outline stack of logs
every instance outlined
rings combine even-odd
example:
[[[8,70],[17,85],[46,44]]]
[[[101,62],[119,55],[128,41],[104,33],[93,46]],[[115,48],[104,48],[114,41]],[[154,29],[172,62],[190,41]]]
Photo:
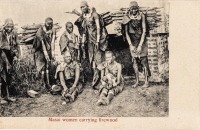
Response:
[[[34,24],[32,25],[27,25],[20,27],[24,30],[23,31],[19,33],[19,35],[21,38],[21,43],[30,44],[32,44],[37,31],[41,26],[44,26],[44,24]],[[62,27],[58,25],[58,23],[55,23],[53,26],[53,27],[56,31],[57,33],[61,28]]]
[[[147,7],[141,7],[138,9],[146,15],[148,25],[150,30],[152,30],[157,27],[158,27],[161,22],[163,22],[161,16],[162,18],[161,11],[161,6],[160,8],[158,7],[151,7],[153,8]],[[111,24],[115,21],[121,24],[124,16],[125,15],[128,13],[128,8],[121,8],[116,11],[112,12],[108,12],[102,13],[99,15],[102,17],[105,24],[105,26],[107,26]],[[74,9],[72,12],[66,12],[64,13],[69,13],[74,14],[79,16],[83,15],[82,14],[78,12],[78,11]],[[116,29],[119,29],[117,26]]]

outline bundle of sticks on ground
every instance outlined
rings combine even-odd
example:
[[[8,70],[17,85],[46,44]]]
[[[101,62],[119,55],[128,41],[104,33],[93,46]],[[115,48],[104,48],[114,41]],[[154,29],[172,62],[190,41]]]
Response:
[[[20,39],[22,40],[20,41],[21,43],[32,44],[37,31],[41,26],[44,26],[44,24],[33,24],[31,25],[27,25],[20,27],[24,30],[20,32],[19,33],[19,37],[21,37]],[[61,29],[61,25],[60,27],[58,23],[55,23],[53,26],[53,27],[56,31],[57,32]]]

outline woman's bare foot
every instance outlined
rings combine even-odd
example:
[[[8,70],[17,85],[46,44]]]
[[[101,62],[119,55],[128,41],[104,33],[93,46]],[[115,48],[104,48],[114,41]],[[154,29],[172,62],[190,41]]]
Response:
[[[137,81],[133,86],[132,84],[132,88],[135,88],[139,86],[139,83]]]
[[[148,88],[149,87],[149,83],[145,83],[142,87],[143,88]]]

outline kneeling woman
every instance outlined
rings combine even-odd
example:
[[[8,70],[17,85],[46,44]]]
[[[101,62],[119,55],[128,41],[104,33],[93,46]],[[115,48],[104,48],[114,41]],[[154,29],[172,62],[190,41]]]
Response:
[[[98,64],[98,69],[101,70],[101,83],[99,91],[100,95],[100,97],[97,103],[97,105],[108,105],[113,98],[119,93],[122,92],[124,84],[123,85],[122,72],[122,66],[121,64],[116,62],[115,59],[115,57],[111,51],[107,51],[105,54],[105,57],[106,61],[99,65]]]
[[[66,51],[64,55],[64,62],[63,62],[57,67],[56,72],[55,78],[58,78],[60,81],[61,85],[63,88],[62,95],[64,98],[66,102],[73,102],[77,97],[83,90],[83,84],[82,79],[83,79],[81,75],[80,77],[80,64],[75,61],[73,61],[71,55],[69,51]]]

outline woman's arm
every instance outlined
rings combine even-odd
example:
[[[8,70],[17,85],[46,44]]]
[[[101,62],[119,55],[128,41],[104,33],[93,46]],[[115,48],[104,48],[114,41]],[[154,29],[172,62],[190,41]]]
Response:
[[[100,21],[98,17],[96,20],[95,18],[95,21],[97,29],[97,41],[95,42],[99,43],[100,39]]]
[[[118,64],[117,67],[118,71],[117,76],[117,82],[112,86],[116,86],[120,84],[121,80],[122,69],[122,65],[120,64]]]
[[[53,34],[51,44],[51,49],[52,53],[51,51],[53,58],[55,58],[55,40],[56,34],[54,29]]]
[[[78,81],[79,83],[80,73],[80,67],[77,63],[75,73],[75,79],[74,83],[72,87],[77,87]]]
[[[125,33],[127,41],[129,45],[131,51],[136,51],[136,49],[133,45],[130,38],[128,31],[128,24],[126,24],[125,27]],[[131,52],[131,54],[132,54],[132,53]]]
[[[62,70],[60,73],[59,71],[59,79],[63,88],[64,88],[64,91],[67,91],[68,89],[68,87],[66,85],[63,72]]]
[[[47,51],[46,47],[43,40],[41,40],[42,44],[42,49],[45,56],[45,58],[47,61],[48,63],[50,61]]]
[[[125,28],[125,33],[127,41],[130,47],[132,45],[130,37],[128,33],[128,25],[126,23]]]
[[[146,15],[142,14],[142,34],[139,45],[138,46],[138,52],[142,51],[141,50],[141,48],[144,42],[146,34],[146,27],[145,16]]]

